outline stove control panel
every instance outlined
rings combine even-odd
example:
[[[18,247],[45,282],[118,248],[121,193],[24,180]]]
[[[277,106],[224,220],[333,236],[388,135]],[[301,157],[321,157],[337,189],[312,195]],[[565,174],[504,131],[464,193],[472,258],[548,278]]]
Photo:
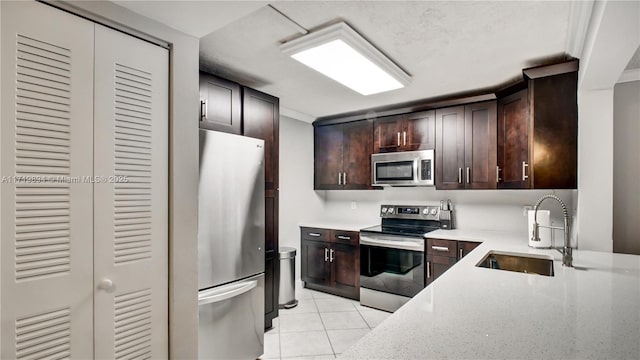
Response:
[[[417,206],[413,205],[409,206],[401,205],[381,205],[380,216],[383,218],[408,219],[427,220],[439,220],[439,216],[440,214],[438,206]]]

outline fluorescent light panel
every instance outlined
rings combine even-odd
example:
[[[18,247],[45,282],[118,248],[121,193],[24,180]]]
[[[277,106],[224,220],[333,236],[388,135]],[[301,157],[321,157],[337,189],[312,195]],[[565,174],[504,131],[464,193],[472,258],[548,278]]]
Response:
[[[339,23],[294,40],[281,46],[282,51],[288,54],[296,60],[308,66],[334,80],[364,95],[369,95],[401,88],[408,84],[410,77],[345,23]]]

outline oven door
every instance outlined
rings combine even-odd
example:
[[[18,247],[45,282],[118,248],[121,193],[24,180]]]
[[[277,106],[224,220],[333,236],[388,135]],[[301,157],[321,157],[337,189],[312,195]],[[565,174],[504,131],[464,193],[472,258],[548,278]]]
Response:
[[[361,232],[360,243],[361,262],[360,287],[368,289],[408,297],[413,297],[424,288],[425,272],[424,240],[415,238],[378,234],[372,236]]]

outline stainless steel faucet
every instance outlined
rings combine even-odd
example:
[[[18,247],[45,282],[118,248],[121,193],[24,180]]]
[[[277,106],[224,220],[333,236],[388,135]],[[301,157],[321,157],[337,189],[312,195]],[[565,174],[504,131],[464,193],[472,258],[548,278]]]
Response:
[[[554,229],[558,227],[544,226],[537,224],[537,212],[540,205],[545,199],[554,199],[562,206],[564,221],[564,245],[562,250],[563,258],[563,266],[572,267],[572,249],[570,245],[570,238],[569,217],[567,208],[562,199],[552,194],[548,194],[541,197],[536,203],[534,207],[534,218],[533,231],[531,241],[540,241],[539,234],[539,228],[542,227]]]

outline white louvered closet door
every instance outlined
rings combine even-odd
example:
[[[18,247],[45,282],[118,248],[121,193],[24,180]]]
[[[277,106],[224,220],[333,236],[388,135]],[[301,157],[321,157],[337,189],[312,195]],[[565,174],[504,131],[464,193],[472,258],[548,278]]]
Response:
[[[94,172],[96,176],[127,177],[127,182],[96,183],[94,189],[94,223],[95,281],[97,286],[104,285],[95,292],[95,358],[122,359],[168,358],[168,352],[168,202],[168,54],[167,50],[96,24],[95,35],[95,73]]]
[[[3,2],[1,15],[2,37],[1,70],[2,102],[0,136],[1,205],[0,262],[1,274],[0,293],[0,359],[35,359],[90,358],[93,354],[93,280],[92,185],[69,181],[66,177],[91,176],[93,159],[93,62],[94,24],[88,21],[35,2]]]

